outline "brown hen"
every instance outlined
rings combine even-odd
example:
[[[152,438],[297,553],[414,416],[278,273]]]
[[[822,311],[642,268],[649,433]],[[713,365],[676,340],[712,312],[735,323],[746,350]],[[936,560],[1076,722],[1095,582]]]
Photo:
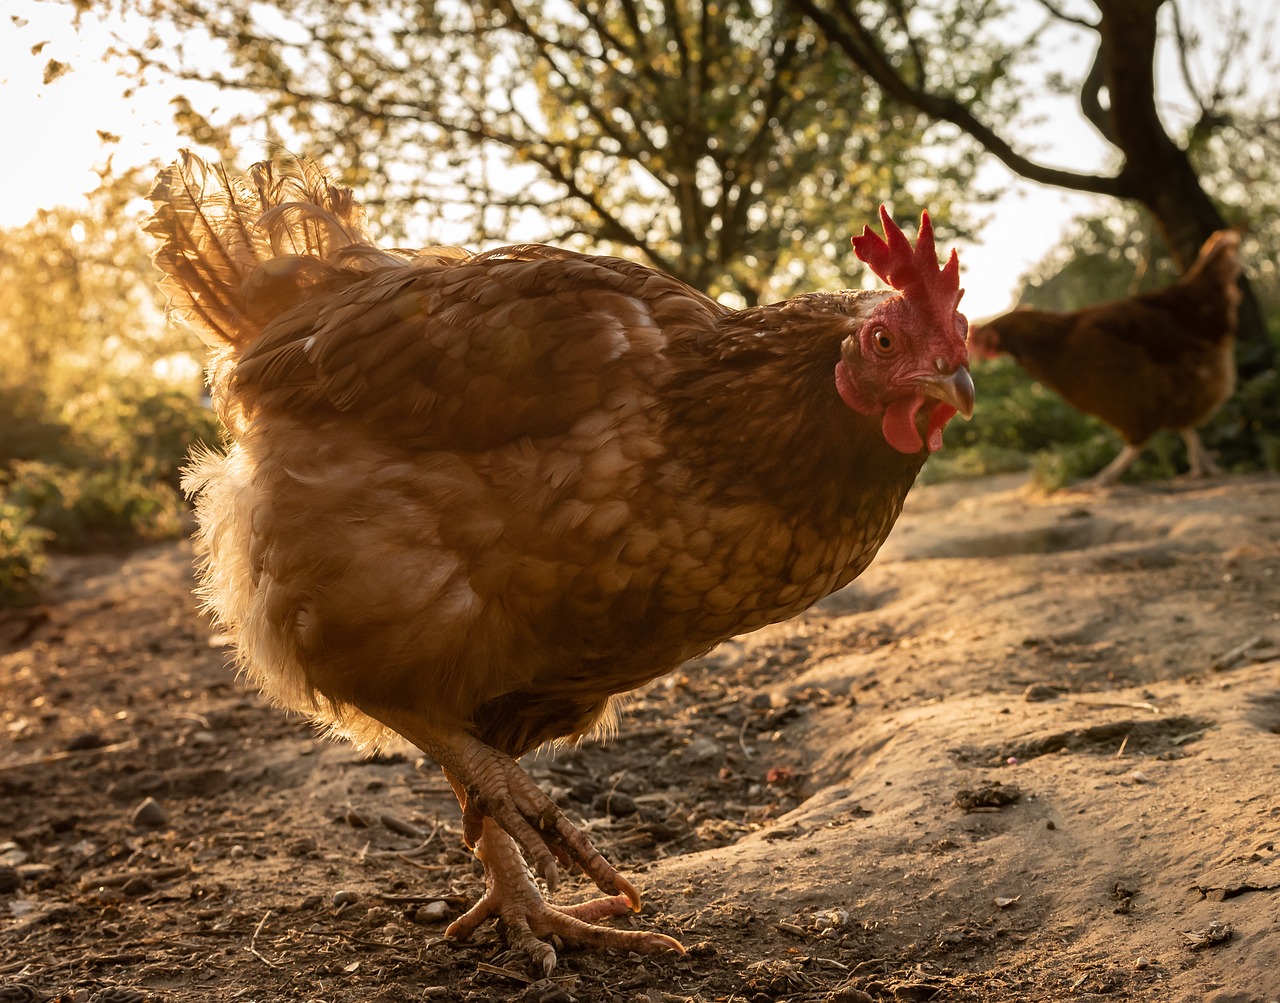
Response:
[[[1186,443],[1191,476],[1221,473],[1202,445],[1197,431],[1233,393],[1235,378],[1234,350],[1241,269],[1238,252],[1241,235],[1232,229],[1211,234],[1188,272],[1165,288],[1064,313],[1021,308],[972,327],[970,343],[973,354],[986,359],[1007,352],[1034,378],[1060,394],[1071,405],[1112,425],[1126,443],[1119,455],[1089,483],[1091,487],[1111,485],[1137,459],[1148,440],[1163,428],[1178,431]]]
[[[640,906],[640,896],[524,773],[515,759],[545,742],[583,737],[609,719],[611,700],[734,634],[789,617],[857,577],[885,541],[917,472],[955,411],[972,412],[956,255],[940,270],[926,215],[915,250],[882,210],[887,242],[868,231],[854,241],[858,254],[900,291],[819,293],[736,312],[641,264],[538,246],[512,246],[476,255],[448,248],[409,252],[378,249],[365,232],[361,207],[309,162],[261,163],[235,180],[187,155],[157,179],[151,223],[172,313],[194,325],[214,349],[209,375],[216,407],[233,440],[228,452],[198,456],[187,479],[196,500],[203,598],[237,641],[239,663],[268,695],[368,747],[402,735],[440,764],[462,803],[465,837],[486,867],[486,893],[447,933],[464,938],[490,917],[503,919],[509,940],[548,973],[556,962],[551,935],[571,944],[641,951],[681,948],[670,936],[594,924]],[[579,865],[608,896],[576,907],[547,904],[524,859],[553,891],[560,865]]]

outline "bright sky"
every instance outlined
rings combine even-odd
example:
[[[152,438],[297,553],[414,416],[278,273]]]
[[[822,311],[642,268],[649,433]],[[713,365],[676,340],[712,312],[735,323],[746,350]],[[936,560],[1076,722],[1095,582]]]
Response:
[[[119,165],[167,161],[183,143],[172,123],[166,95],[151,87],[125,99],[125,84],[102,58],[112,41],[110,32],[89,15],[78,36],[70,30],[71,5],[37,0],[7,0],[0,24],[0,135],[8,140],[9,152],[0,163],[5,198],[0,200],[0,228],[22,224],[39,208],[75,204],[97,183],[93,168],[113,152]],[[1057,242],[1064,223],[1093,204],[1087,196],[1020,183],[990,209],[980,243],[960,245],[962,283],[967,290],[961,308],[972,317],[985,317],[1011,306],[1020,276]],[[1095,169],[1102,144],[1072,108],[1067,113],[1051,117],[1038,132],[1040,158],[1068,168]],[[1076,72],[1091,57],[1088,52],[1058,53],[1066,72]],[[50,59],[69,65],[67,72],[45,84],[41,81]],[[990,164],[988,179],[1002,182],[1008,175],[999,164]],[[119,135],[120,142],[104,147],[98,129]]]

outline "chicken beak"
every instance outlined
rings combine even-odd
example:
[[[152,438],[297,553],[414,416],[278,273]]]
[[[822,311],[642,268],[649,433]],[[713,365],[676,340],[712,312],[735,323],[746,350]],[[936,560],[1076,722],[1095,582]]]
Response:
[[[922,378],[919,382],[920,391],[926,395],[935,398],[952,406],[967,419],[972,418],[975,402],[975,388],[969,370],[966,366],[959,366],[949,373],[944,374],[938,365],[939,373]]]

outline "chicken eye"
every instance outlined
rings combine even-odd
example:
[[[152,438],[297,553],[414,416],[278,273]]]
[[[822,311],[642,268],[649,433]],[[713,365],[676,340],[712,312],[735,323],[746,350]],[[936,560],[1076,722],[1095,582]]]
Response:
[[[887,330],[881,327],[874,330],[871,336],[872,343],[877,353],[883,355],[888,355],[893,353],[895,345],[892,337]]]

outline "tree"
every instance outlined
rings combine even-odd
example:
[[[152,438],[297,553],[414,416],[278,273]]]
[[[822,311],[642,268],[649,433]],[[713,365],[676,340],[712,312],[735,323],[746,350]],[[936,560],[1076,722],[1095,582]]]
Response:
[[[1030,59],[1065,32],[1097,37],[1093,64],[1063,84],[1077,89],[1081,112],[1115,151],[1114,164],[1092,173],[1060,169],[1035,160],[1017,142],[1018,117],[987,99],[988,84],[1017,85],[1016,71],[1025,61],[1002,62],[1004,49],[994,49],[981,68],[959,77],[952,66],[962,44],[968,52],[973,37],[994,31],[1018,4],[940,4],[846,0],[789,0],[856,68],[897,102],[960,129],[1019,176],[1038,182],[1141,204],[1154,216],[1177,264],[1185,270],[1208,235],[1229,222],[1206,188],[1206,173],[1196,165],[1228,143],[1251,145],[1247,164],[1275,163],[1280,149],[1276,88],[1270,88],[1267,107],[1260,97],[1265,89],[1250,85],[1249,73],[1276,76],[1275,55],[1264,46],[1253,60],[1240,55],[1252,47],[1244,3],[1231,7],[1225,18],[1225,43],[1207,83],[1197,78],[1192,61],[1203,41],[1183,27],[1176,4],[1165,0],[1029,0],[1018,9],[1043,16],[1015,51]],[[1174,46],[1185,87],[1198,108],[1181,138],[1171,137],[1160,115],[1154,67],[1162,36]],[[1238,365],[1246,378],[1274,367],[1274,353],[1257,299],[1246,280],[1241,310]],[[1234,222],[1243,222],[1255,209],[1270,212],[1237,186]]]
[[[194,135],[223,146],[250,121],[270,141],[320,151],[390,224],[407,233],[406,205],[421,203],[434,215],[435,233],[474,245],[530,239],[630,253],[703,289],[753,303],[805,289],[844,283],[859,270],[846,244],[885,200],[907,221],[927,199],[944,224],[956,224],[952,205],[970,180],[971,157],[953,156],[943,163],[911,155],[937,131],[917,110],[868,89],[847,71],[843,57],[784,6],[747,0],[568,2],[548,4],[531,0],[353,3],[342,0],[119,0],[153,25],[148,39],[125,50],[140,78],[215,84],[226,92],[254,96],[259,106],[239,117],[215,114],[184,95],[177,106]],[[202,33],[222,47],[223,58],[192,42]]]
[[[186,353],[190,347],[182,336],[164,327],[161,300],[150,261],[151,243],[138,227],[139,206],[147,181],[142,171],[119,176],[105,175],[86,210],[44,209],[25,225],[4,231],[0,246],[0,355],[4,360],[4,383],[20,387],[24,393],[41,393],[62,404],[109,382]],[[194,366],[187,365],[193,387],[198,386]]]

